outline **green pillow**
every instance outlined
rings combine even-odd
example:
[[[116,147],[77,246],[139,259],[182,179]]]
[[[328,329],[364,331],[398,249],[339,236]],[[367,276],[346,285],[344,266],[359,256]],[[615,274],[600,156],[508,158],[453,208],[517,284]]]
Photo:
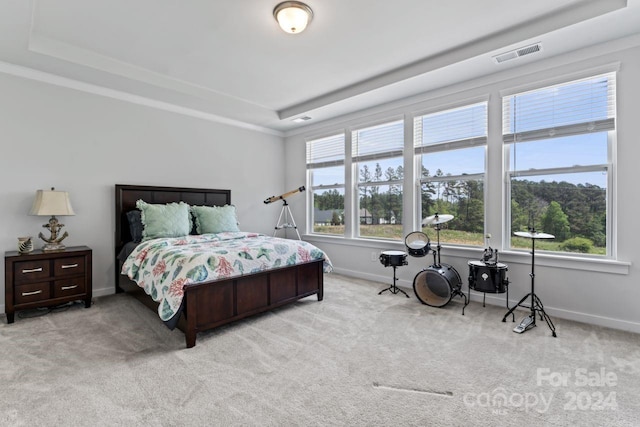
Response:
[[[141,218],[143,226],[142,239],[144,241],[155,238],[180,237],[189,235],[191,230],[191,223],[189,205],[183,202],[166,204],[149,204],[139,199],[136,203],[137,208],[141,210]]]
[[[239,232],[235,206],[231,205],[226,205],[221,207],[201,206],[191,206],[191,210],[195,218],[196,231],[198,234],[202,234],[226,232]]]

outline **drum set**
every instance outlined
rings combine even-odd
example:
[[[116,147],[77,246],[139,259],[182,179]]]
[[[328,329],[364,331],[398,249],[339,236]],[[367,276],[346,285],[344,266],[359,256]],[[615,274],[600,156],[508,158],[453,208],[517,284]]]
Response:
[[[413,287],[416,296],[421,303],[434,307],[443,307],[449,303],[454,295],[464,297],[465,307],[468,302],[467,297],[461,290],[462,282],[460,276],[453,266],[441,262],[440,230],[443,224],[453,219],[453,215],[444,214],[440,215],[436,214],[423,219],[423,225],[434,225],[437,235],[437,245],[435,250],[431,250],[429,237],[425,233],[417,231],[408,234],[405,239],[405,245],[410,255],[416,257],[425,257],[430,251],[433,255],[433,264],[419,272],[414,278]]]
[[[421,231],[415,231],[408,234],[405,238],[406,253],[402,251],[384,251],[380,254],[379,261],[386,267],[390,266],[394,269],[392,285],[378,293],[381,294],[386,291],[395,294],[400,292],[409,297],[404,291],[396,286],[396,268],[407,264],[407,254],[413,257],[424,257],[431,253],[433,257],[433,263],[418,273],[413,280],[413,287],[415,295],[422,304],[434,307],[445,307],[455,295],[464,298],[462,314],[469,303],[471,290],[484,293],[483,306],[485,305],[486,293],[506,293],[507,309],[508,307],[508,289],[509,281],[505,275],[508,269],[505,264],[498,262],[498,251],[493,249],[489,246],[485,249],[481,260],[468,262],[469,270],[468,280],[469,286],[469,291],[467,295],[463,294],[461,276],[453,266],[441,262],[441,255],[440,232],[442,225],[453,219],[453,215],[437,213],[426,218],[422,222],[423,226],[433,225],[437,236],[437,245],[433,250],[429,237]]]
[[[486,234],[487,245],[480,260],[472,260],[468,262],[469,271],[468,280],[468,295],[463,294],[461,277],[453,266],[441,262],[440,230],[443,224],[454,219],[453,215],[437,213],[424,219],[422,225],[433,225],[437,235],[437,248],[432,249],[429,237],[421,231],[410,232],[404,239],[408,254],[413,257],[426,257],[430,252],[433,256],[433,263],[418,273],[413,280],[414,292],[420,303],[434,307],[445,307],[455,295],[464,298],[462,314],[469,303],[471,290],[483,293],[483,307],[485,303],[487,293],[506,293],[506,304],[508,311],[502,319],[504,323],[510,314],[515,321],[514,310],[519,307],[529,308],[530,314],[514,328],[514,332],[521,333],[536,326],[536,316],[545,321],[551,330],[553,338],[557,336],[553,322],[545,311],[541,300],[535,293],[534,287],[535,277],[535,239],[553,239],[554,235],[538,232],[533,229],[527,232],[514,232],[515,235],[531,239],[532,245],[531,256],[531,291],[509,310],[509,281],[507,274],[508,268],[506,264],[498,262],[498,249],[494,250],[488,243],[491,236]],[[408,264],[407,253],[400,251],[382,251],[378,259],[386,267],[393,266],[393,284],[378,294],[388,291],[393,294],[402,293],[409,299],[409,294],[396,286],[396,268]]]

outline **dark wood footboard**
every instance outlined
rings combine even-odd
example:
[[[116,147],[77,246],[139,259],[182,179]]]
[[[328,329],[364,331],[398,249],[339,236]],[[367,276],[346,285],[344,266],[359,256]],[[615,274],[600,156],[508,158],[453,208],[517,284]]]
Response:
[[[188,286],[185,291],[186,344],[188,348],[195,346],[197,333],[204,331],[293,302],[305,297],[316,294],[319,301],[323,300],[323,265],[321,261],[278,269],[221,281]]]
[[[237,320],[261,313],[315,294],[320,302],[323,298],[323,261],[307,263],[224,280],[203,283],[186,287],[184,296],[185,306],[177,327],[185,333],[187,349],[195,346],[197,333],[212,329]],[[146,306],[157,312],[158,303],[153,300],[125,276],[120,279],[124,292],[131,293]]]

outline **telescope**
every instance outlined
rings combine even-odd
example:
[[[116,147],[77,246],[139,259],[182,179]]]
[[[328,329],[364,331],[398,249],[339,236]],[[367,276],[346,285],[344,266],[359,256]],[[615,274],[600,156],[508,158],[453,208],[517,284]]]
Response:
[[[306,187],[302,186],[296,189],[285,193],[278,196],[273,196],[266,199],[264,201],[265,204],[269,204],[279,200],[283,200],[292,195],[299,192],[305,191],[305,188]]]

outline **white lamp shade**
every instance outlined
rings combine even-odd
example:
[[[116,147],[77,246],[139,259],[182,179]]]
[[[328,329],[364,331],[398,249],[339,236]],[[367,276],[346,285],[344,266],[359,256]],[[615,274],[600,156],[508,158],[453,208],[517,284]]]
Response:
[[[70,203],[69,195],[66,191],[44,190],[37,190],[35,199],[29,215],[50,216],[64,216],[75,215]]]
[[[278,23],[282,30],[288,33],[295,34],[302,32],[307,26],[313,16],[313,12],[308,6],[303,3],[292,1],[280,3],[274,11],[274,15]]]

